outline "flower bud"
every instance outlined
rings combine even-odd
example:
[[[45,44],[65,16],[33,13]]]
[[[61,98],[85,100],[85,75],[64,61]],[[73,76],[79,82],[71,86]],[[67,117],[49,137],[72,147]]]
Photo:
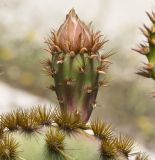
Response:
[[[75,53],[74,54],[86,52],[97,52],[103,45],[105,43],[101,38],[100,32],[98,32],[94,33],[94,32],[90,30],[90,26],[88,26],[78,18],[77,14],[76,14],[74,9],[72,9],[66,17],[66,18],[65,22],[61,25],[57,32],[52,32],[52,36],[49,38],[48,42],[51,53],[54,52]]]

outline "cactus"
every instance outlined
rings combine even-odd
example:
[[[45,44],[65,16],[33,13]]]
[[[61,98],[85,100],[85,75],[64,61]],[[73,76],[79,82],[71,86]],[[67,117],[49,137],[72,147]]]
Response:
[[[44,68],[48,73],[54,80],[54,84],[50,88],[55,91],[58,99],[61,110],[65,112],[80,112],[81,117],[84,121],[88,121],[89,118],[93,109],[96,105],[96,98],[99,87],[106,85],[106,79],[101,75],[105,75],[106,70],[110,62],[107,58],[112,54],[108,53],[101,56],[98,51],[107,41],[101,39],[102,35],[98,32],[94,32],[89,28],[92,26],[86,26],[77,16],[73,8],[67,16],[66,20],[62,26],[61,26],[57,32],[53,31],[49,38],[46,42],[49,46],[48,53],[52,54],[52,58],[48,60],[43,61]]]
[[[142,43],[141,42],[137,49],[132,49],[135,51],[143,55],[145,55],[148,61],[148,63],[144,63],[145,66],[136,73],[138,74],[148,78],[153,78],[151,79],[155,80],[155,64],[154,66],[155,62],[155,14],[153,11],[151,14],[147,12],[146,13],[151,21],[153,26],[149,27],[144,24],[144,27],[139,29],[141,30],[141,31],[146,38],[146,42]]]
[[[96,118],[95,120],[88,122],[88,121],[93,110],[96,106],[96,98],[99,87],[107,85],[106,74],[106,70],[111,62],[107,59],[113,54],[109,53],[100,54],[99,51],[104,45],[106,41],[102,39],[100,32],[94,32],[92,29],[79,19],[73,8],[67,16],[65,21],[57,31],[52,31],[46,42],[49,45],[47,50],[50,54],[51,58],[47,60],[42,61],[43,69],[52,79],[53,83],[49,88],[55,92],[59,103],[59,109],[57,106],[55,109],[42,106],[38,106],[28,110],[22,109],[18,109],[9,113],[2,114],[0,118],[0,160],[80,160],[128,160],[132,157],[136,160],[148,160],[148,157],[140,153],[133,153],[134,141],[130,138],[119,134],[113,131],[111,125],[104,122]]]

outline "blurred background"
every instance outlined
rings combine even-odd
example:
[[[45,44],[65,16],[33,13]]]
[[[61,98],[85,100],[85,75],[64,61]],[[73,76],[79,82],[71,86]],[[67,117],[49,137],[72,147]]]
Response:
[[[123,132],[130,135],[135,138],[138,143],[142,144],[151,154],[155,154],[155,99],[151,99],[151,92],[155,91],[155,83],[153,80],[144,78],[136,75],[135,73],[146,61],[145,57],[131,50],[131,48],[135,48],[138,43],[143,41],[145,38],[138,29],[144,23],[150,26],[151,23],[145,13],[145,11],[150,11],[155,10],[155,4],[154,0],[81,0],[0,0],[0,84],[0,112],[8,111],[20,106],[25,107],[30,107],[37,104],[56,105],[57,102],[55,94],[50,92],[47,88],[50,84],[50,80],[41,70],[40,60],[49,55],[43,50],[47,47],[44,42],[44,41],[48,36],[52,28],[57,29],[61,23],[65,20],[65,16],[71,8],[74,8],[82,20],[88,23],[93,20],[93,27],[97,30],[101,30],[105,38],[109,40],[105,47],[105,51],[112,49],[117,52],[111,59],[113,63],[110,67],[109,72],[110,85],[106,88],[102,88],[99,93],[97,103],[98,101],[97,107],[93,113],[92,118],[97,116],[113,124],[114,128],[119,131]]]

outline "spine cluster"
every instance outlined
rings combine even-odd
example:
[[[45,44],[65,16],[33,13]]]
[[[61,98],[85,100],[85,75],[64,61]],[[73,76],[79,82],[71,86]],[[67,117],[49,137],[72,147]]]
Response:
[[[148,61],[149,62],[144,64],[145,66],[136,73],[145,77],[154,79],[155,81],[155,14],[153,11],[151,14],[147,12],[146,12],[148,16],[152,23],[152,25],[153,26],[149,27],[145,25],[143,26],[145,27],[139,29],[141,30],[143,34],[146,38],[147,41],[143,43],[140,43],[140,44],[137,49],[134,49],[134,50],[143,55],[145,55]]]

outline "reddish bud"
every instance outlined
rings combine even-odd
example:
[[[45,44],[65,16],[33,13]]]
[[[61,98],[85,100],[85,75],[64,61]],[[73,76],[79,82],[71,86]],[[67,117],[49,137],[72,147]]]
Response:
[[[100,32],[98,32],[94,33],[94,32],[90,30],[90,26],[88,26],[83,22],[81,21],[75,12],[75,11],[73,8],[66,17],[66,18],[65,22],[61,25],[57,32],[52,32],[52,34],[49,38],[47,42],[48,42],[49,49],[51,50],[51,54],[53,52],[75,53],[76,55],[77,53],[90,52],[96,52],[102,47],[105,42],[101,38]]]

